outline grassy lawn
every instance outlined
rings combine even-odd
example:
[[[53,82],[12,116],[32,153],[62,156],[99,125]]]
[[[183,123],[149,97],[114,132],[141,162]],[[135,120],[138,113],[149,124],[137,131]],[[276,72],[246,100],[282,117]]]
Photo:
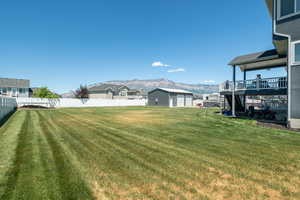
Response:
[[[256,126],[255,121],[226,118],[216,114],[211,110],[188,109],[148,108],[90,108],[88,109],[28,110],[21,110],[15,113],[0,130],[0,199],[15,199],[38,200],[50,199],[57,200],[76,199],[80,200],[97,199],[197,199],[210,200],[226,199],[230,200],[251,199],[270,199],[274,200],[295,199],[300,199],[300,137],[299,133]]]

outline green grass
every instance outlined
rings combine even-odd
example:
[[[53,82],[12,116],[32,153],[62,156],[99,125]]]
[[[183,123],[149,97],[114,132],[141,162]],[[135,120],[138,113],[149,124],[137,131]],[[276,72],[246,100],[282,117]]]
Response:
[[[255,121],[247,120],[226,118],[214,113],[213,110],[187,109],[152,108],[136,108],[99,108],[77,109],[39,110],[19,110],[0,128],[0,199],[15,199],[38,200],[50,199],[57,200],[76,199],[80,200],[97,199],[200,199],[206,200],[227,199],[300,199],[300,137],[299,133],[260,127],[256,125]]]

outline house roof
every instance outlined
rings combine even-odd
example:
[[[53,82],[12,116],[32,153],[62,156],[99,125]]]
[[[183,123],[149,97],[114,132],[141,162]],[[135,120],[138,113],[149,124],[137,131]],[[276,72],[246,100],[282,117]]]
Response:
[[[269,11],[270,16],[272,16],[273,10],[273,0],[265,0],[265,2]]]
[[[135,89],[131,89],[127,92],[142,92],[139,90]]]
[[[283,56],[278,54],[276,49],[271,49],[273,50],[269,50],[261,52],[239,56],[233,59],[228,65],[235,66],[233,65],[240,66],[240,67],[242,71],[249,70],[261,69],[268,68],[285,66],[287,64],[287,60],[286,56]]]
[[[123,85],[106,84],[105,84],[100,84],[102,85],[93,86],[89,88],[89,91],[106,91],[110,89],[113,91],[117,91],[124,87],[126,87],[128,89],[130,89],[125,86]]]
[[[156,90],[161,90],[169,93],[173,93],[186,94],[192,94],[194,93],[184,90],[178,89],[164,88],[158,88],[149,92],[150,93]]]
[[[6,87],[9,88],[29,88],[30,86],[30,81],[25,79],[21,79],[5,78],[0,78],[0,89],[1,87],[6,88]]]

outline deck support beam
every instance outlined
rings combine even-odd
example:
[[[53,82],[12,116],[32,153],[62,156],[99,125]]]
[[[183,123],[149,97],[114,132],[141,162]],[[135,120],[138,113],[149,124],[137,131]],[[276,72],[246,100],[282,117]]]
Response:
[[[244,88],[246,88],[247,73],[247,70],[244,70]],[[244,107],[245,111],[244,109],[245,113],[247,111],[246,102],[246,95],[242,96],[244,97],[243,100]]]
[[[235,108],[235,95],[236,79],[236,67],[237,66],[233,65],[233,82],[232,97],[232,117],[236,117]]]

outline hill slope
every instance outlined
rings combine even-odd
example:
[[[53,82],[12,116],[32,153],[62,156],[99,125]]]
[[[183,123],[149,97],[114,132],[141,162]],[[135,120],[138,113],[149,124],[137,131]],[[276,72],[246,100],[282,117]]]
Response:
[[[147,92],[154,89],[159,87],[166,88],[182,89],[190,91],[196,94],[200,94],[213,93],[220,91],[218,85],[198,84],[190,84],[175,82],[170,80],[164,79],[143,80],[139,80],[135,79],[136,80],[132,80],[118,81],[120,80],[112,81],[108,81],[104,83],[116,84],[125,85],[130,88],[133,89],[137,89],[142,90],[145,92]]]
[[[96,86],[104,83],[121,85],[125,85],[131,89],[136,89],[140,90],[145,94],[146,94],[150,91],[156,88],[170,88],[187,90],[192,92],[195,94],[206,94],[215,93],[219,91],[219,89],[218,85],[214,84],[215,85],[209,84],[189,84],[176,82],[169,80],[165,79],[161,79],[143,80],[133,79],[135,80],[116,80],[93,84],[88,86],[89,87]],[[71,98],[75,95],[71,92],[67,93],[60,95],[64,98]]]

